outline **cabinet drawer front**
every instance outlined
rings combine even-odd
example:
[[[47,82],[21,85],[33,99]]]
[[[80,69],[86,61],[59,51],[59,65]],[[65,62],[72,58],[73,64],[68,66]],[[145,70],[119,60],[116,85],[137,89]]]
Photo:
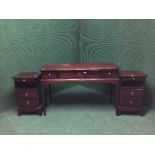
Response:
[[[85,71],[62,71],[64,72],[60,72],[60,79],[73,79],[86,78],[87,76],[87,72]]]
[[[59,74],[57,72],[49,71],[45,71],[47,72],[42,72],[42,78],[45,79],[55,79],[59,77]]]
[[[131,106],[129,107],[134,106],[141,106],[143,103],[144,89],[136,89],[126,88],[122,88],[120,94],[120,102],[121,106]]]
[[[39,95],[38,93],[38,90],[36,89],[17,89],[16,92],[18,98],[29,99],[34,99],[32,98],[37,99]]]
[[[131,81],[129,82],[134,81],[132,82],[137,81],[143,81],[144,83],[145,79],[146,78],[138,77],[130,76],[132,77],[121,77],[121,81]]]
[[[24,100],[20,99],[18,101],[19,106],[28,107],[32,107],[41,105],[39,104],[39,100],[35,100],[27,99],[26,100],[22,99]]]
[[[63,71],[65,72],[60,72],[60,79],[73,79],[78,77],[78,74],[75,70],[74,72],[70,71]],[[79,78],[81,75],[81,73],[79,73]]]
[[[60,74],[60,78],[63,79],[77,79],[84,78],[82,79],[87,78],[100,78],[100,72],[94,71],[83,71],[85,70],[81,71],[80,70],[78,71],[69,71],[61,72]]]
[[[19,79],[15,79],[14,82],[17,83],[23,83],[21,84],[29,83],[33,83],[37,81],[36,79],[30,78],[17,78]]]

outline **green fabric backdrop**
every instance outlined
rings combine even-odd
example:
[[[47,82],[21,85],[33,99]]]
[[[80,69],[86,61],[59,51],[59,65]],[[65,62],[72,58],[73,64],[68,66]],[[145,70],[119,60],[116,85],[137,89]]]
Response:
[[[122,70],[139,70],[144,71],[148,75],[146,97],[148,103],[151,104],[155,99],[155,48],[155,20],[0,20],[0,109],[3,110],[10,107],[16,103],[14,93],[14,88],[12,76],[21,71],[38,71],[44,64],[65,63],[101,63],[110,62],[118,64]]]

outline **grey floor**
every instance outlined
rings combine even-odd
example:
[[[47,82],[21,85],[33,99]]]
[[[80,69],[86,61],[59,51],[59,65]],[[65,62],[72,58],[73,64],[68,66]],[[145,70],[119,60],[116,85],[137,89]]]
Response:
[[[53,96],[53,103],[48,106],[47,111],[47,116],[29,115],[23,115],[20,117],[17,116],[16,111],[16,107],[14,106],[7,109],[8,110],[0,112],[0,134],[31,134],[29,135],[39,134],[66,135],[70,134],[74,135],[89,135],[122,134],[155,134],[155,122],[154,120],[155,116],[155,112],[153,109],[146,113],[144,117],[137,115],[127,115],[115,116],[115,109],[113,104],[103,97],[104,96],[101,91],[85,88],[83,86],[77,85],[77,86],[69,88],[63,91],[56,92]]]

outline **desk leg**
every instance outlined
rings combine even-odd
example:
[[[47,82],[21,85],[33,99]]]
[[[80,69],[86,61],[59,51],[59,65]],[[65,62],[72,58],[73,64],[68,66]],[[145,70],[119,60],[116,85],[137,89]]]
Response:
[[[51,92],[52,94],[51,89],[51,84],[49,84],[49,92],[50,102],[51,105],[52,101],[52,95]]]
[[[118,116],[120,116],[121,113],[120,112],[118,109],[119,104],[120,100],[120,84],[118,82],[116,85],[116,104],[115,102],[116,114]]]
[[[110,85],[110,102],[113,103],[114,99],[114,89],[113,85]]]
[[[44,90],[45,92],[44,88],[44,84],[41,84],[41,94],[42,98],[43,110],[44,115],[46,115],[46,106],[45,103],[46,105],[45,99],[45,95]]]

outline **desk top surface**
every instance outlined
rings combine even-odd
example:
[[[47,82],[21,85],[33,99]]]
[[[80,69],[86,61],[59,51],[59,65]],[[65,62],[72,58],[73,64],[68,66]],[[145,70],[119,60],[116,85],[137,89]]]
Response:
[[[119,67],[115,64],[110,63],[106,63],[104,64],[51,64],[43,66],[42,71],[51,71],[56,70],[54,71],[58,71],[62,70],[60,71],[75,70],[98,70],[113,69],[119,69]]]

